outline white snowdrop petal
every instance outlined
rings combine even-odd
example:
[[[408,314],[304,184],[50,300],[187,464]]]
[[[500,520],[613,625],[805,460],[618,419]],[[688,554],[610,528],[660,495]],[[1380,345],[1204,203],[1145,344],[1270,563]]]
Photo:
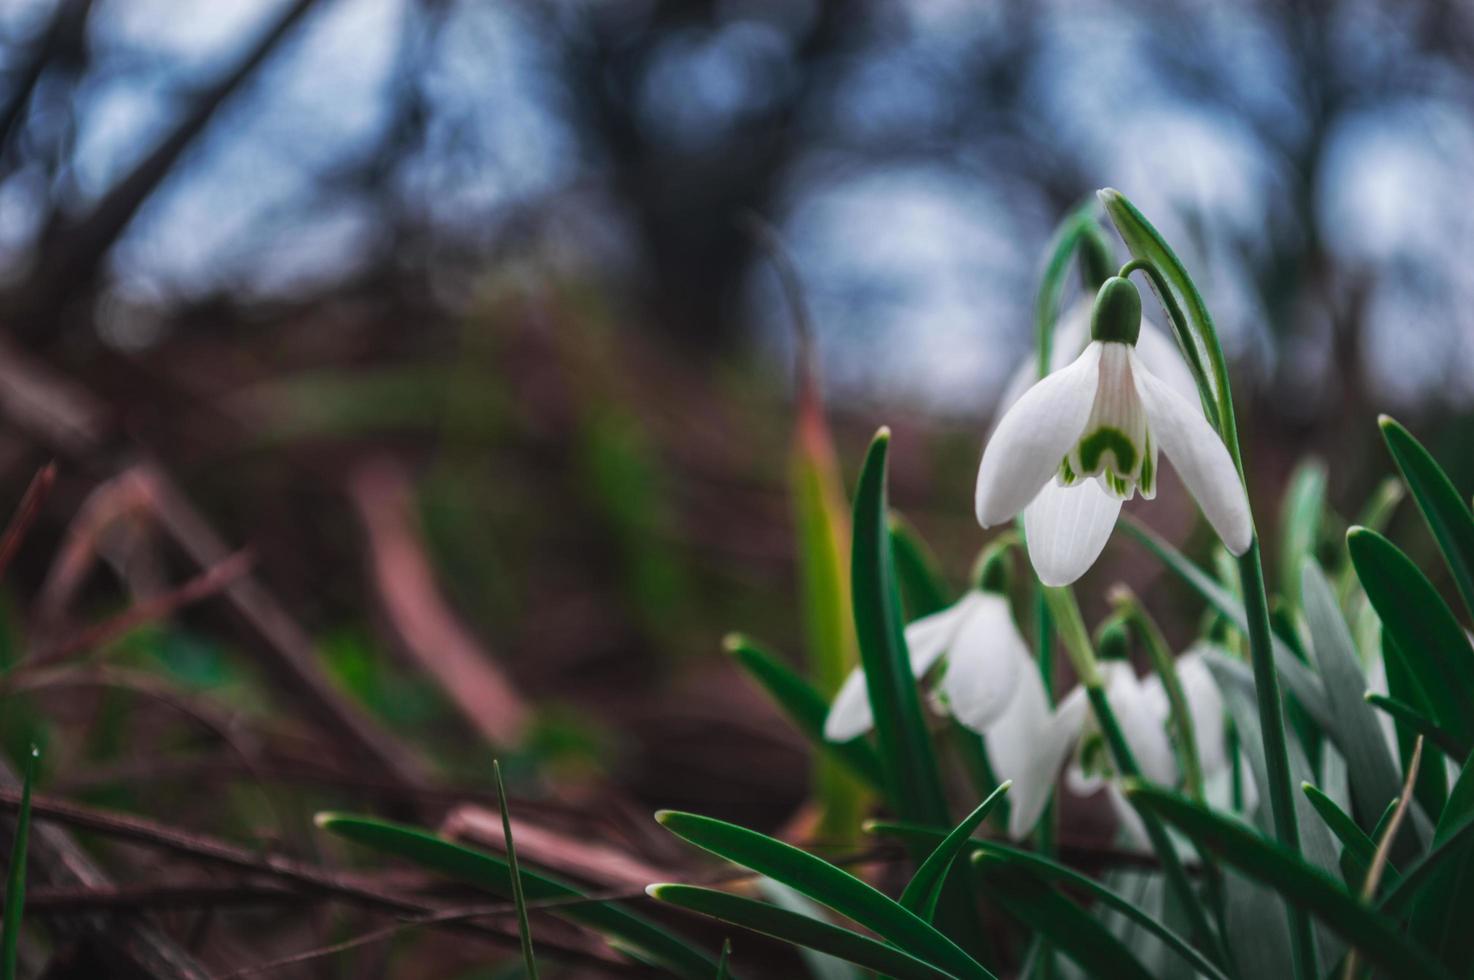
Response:
[[[823,733],[826,740],[836,742],[849,741],[866,733],[873,725],[873,717],[869,699],[865,673],[857,667],[847,677],[839,689],[826,717]]]
[[[977,517],[982,526],[989,527],[1008,520],[1020,512],[1058,470],[1061,461],[1078,438],[1088,418],[1099,382],[1100,343],[1091,343],[1073,364],[1037,382],[1006,412],[984,450],[979,469],[975,501]]]
[[[975,592],[970,594],[952,606],[916,620],[906,627],[905,634],[914,677],[921,678],[946,651],[960,624],[973,606]],[[869,731],[874,723],[865,675],[862,669],[856,667],[848,676],[837,693],[825,721],[824,736],[826,740],[838,742],[848,741]]]
[[[1190,649],[1176,660],[1177,673],[1192,720],[1194,738],[1203,772],[1210,776],[1228,766],[1227,746],[1225,734],[1225,709],[1222,694],[1200,653]]]
[[[942,686],[951,713],[962,725],[982,733],[999,718],[1010,703],[1021,668],[1026,670],[1031,662],[1028,649],[1015,624],[1006,598],[992,593],[976,593],[980,599],[975,610],[961,626],[952,644]]]
[[[1177,769],[1176,758],[1166,731],[1165,700],[1155,710],[1146,688],[1128,665],[1122,664],[1120,669],[1112,673],[1107,691],[1107,697],[1123,735],[1143,775],[1153,782],[1170,786],[1176,783]]]
[[[1046,484],[1024,511],[1025,542],[1031,562],[1041,582],[1047,586],[1064,586],[1075,582],[1093,565],[1102,552],[1116,523],[1122,504],[1121,500],[1108,493],[1094,480],[1087,480],[1067,488],[1053,481]]]
[[[1231,553],[1239,556],[1249,548],[1253,532],[1251,515],[1242,482],[1222,440],[1205,419],[1197,405],[1189,402],[1144,368],[1137,358],[1134,373],[1137,390],[1146,409],[1151,436],[1161,448],[1201,508],[1205,516]]]
[[[1011,779],[1009,836],[1016,840],[1024,838],[1036,825],[1051,795],[1063,761],[1079,730],[1078,724],[1071,725],[1069,720],[1078,714],[1051,713],[1038,670],[1026,653],[1020,664],[1013,697],[1004,712],[986,732],[985,744],[990,763],[999,779]]]

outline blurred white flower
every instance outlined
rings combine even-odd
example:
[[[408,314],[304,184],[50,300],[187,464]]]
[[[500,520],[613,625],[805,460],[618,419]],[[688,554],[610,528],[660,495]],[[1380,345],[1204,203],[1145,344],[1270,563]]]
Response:
[[[974,589],[952,606],[911,623],[905,630],[913,674],[920,679],[946,656],[946,665],[937,689],[945,706],[959,723],[982,735],[990,764],[998,780],[1014,780],[1009,793],[1010,815],[1008,834],[1018,840],[1031,831],[1045,808],[1066,755],[1084,718],[1084,702],[1051,710],[1038,669],[1015,623],[1005,596]],[[825,723],[824,736],[831,741],[847,741],[865,733],[874,725],[865,677],[859,668],[848,677],[835,698]]]
[[[1177,785],[1182,777],[1172,740],[1170,703],[1160,677],[1155,673],[1139,679],[1129,663],[1109,660],[1101,665],[1105,674],[1106,695],[1142,775],[1147,781],[1171,787]],[[1211,804],[1227,807],[1229,760],[1225,729],[1225,708],[1222,696],[1201,654],[1191,649],[1176,660],[1176,669],[1191,719],[1200,765]],[[1065,773],[1065,783],[1074,795],[1083,796],[1103,789],[1128,839],[1144,850],[1150,847],[1142,822],[1120,789],[1114,767],[1092,712],[1084,718],[1077,750]],[[1073,699],[1085,705],[1085,689],[1076,687],[1060,706],[1062,713]]]
[[[1140,329],[1140,302],[1134,286],[1122,279],[1109,279],[1092,311],[1092,339],[1072,362],[1033,384],[1007,407],[988,440],[980,463],[976,493],[976,516],[984,528],[1009,520],[1023,510],[1027,547],[1037,575],[1048,586],[1070,585],[1098,559],[1123,503],[1139,490],[1147,500],[1155,496],[1158,448],[1165,452],[1221,539],[1234,555],[1247,550],[1252,536],[1251,517],[1241,481],[1224,444],[1203,416],[1193,383],[1173,344],[1154,328]],[[1065,328],[1055,351],[1071,351]]]

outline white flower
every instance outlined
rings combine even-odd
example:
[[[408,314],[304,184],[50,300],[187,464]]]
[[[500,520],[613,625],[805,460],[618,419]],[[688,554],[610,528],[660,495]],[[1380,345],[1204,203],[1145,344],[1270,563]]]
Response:
[[[1154,673],[1144,679],[1138,678],[1129,663],[1109,660],[1101,665],[1105,675],[1106,695],[1133,756],[1145,780],[1171,787],[1182,777],[1170,735],[1170,704],[1160,677]],[[1224,778],[1229,772],[1223,697],[1200,653],[1190,649],[1176,660],[1176,670],[1190,716],[1202,774],[1210,790],[1227,789]],[[1107,747],[1103,744],[1093,713],[1083,719],[1078,752],[1066,771],[1065,782],[1073,794],[1083,797],[1103,788],[1128,839],[1146,850],[1150,845],[1140,818],[1119,788]],[[1060,706],[1063,713],[1073,700],[1085,704],[1085,689],[1076,687]]]
[[[1038,381],[1012,404],[998,422],[982,455],[976,493],[977,518],[984,528],[1009,520],[1024,510],[1025,536],[1032,563],[1042,583],[1055,586],[1073,583],[1095,562],[1111,532],[1123,501],[1140,491],[1147,500],[1155,496],[1158,450],[1164,451],[1221,539],[1233,554],[1243,554],[1252,539],[1252,522],[1242,483],[1227,449],[1204,417],[1196,398],[1180,393],[1182,363],[1162,356],[1158,331],[1140,331],[1140,300],[1133,284],[1115,277],[1103,286],[1094,306],[1091,341],[1073,362]]]
[[[1019,840],[1036,825],[1051,793],[1057,775],[1083,719],[1085,704],[1052,712],[1038,670],[1014,622],[1005,596],[973,589],[953,606],[912,622],[905,630],[913,674],[920,679],[946,655],[946,668],[938,687],[947,708],[960,723],[982,735],[989,761],[998,780],[1014,780],[1009,793],[1010,809],[1009,836]],[[824,736],[830,741],[848,741],[865,733],[874,725],[865,677],[859,668],[848,677],[835,698],[825,723]]]

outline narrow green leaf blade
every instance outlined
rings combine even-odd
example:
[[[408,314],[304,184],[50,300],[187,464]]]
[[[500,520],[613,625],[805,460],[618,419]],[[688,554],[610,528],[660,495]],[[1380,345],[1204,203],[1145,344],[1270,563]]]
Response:
[[[1364,528],[1352,528],[1346,535],[1351,558],[1365,592],[1404,661],[1428,699],[1437,723],[1464,741],[1474,741],[1474,714],[1468,707],[1474,703],[1474,648],[1440,595],[1416,565],[1386,537]]]
[[[909,621],[937,612],[952,604],[955,598],[937,566],[935,558],[915,528],[899,514],[892,512],[889,519],[890,539],[897,575]]]
[[[0,937],[0,967],[4,980],[14,980],[17,968],[19,940],[24,908],[29,830],[31,817],[31,797],[39,751],[33,745],[28,753],[24,770],[21,804],[17,814],[6,888],[3,933]]]
[[[1238,821],[1216,813],[1177,794],[1148,784],[1128,785],[1127,794],[1177,828],[1197,844],[1220,855],[1223,860],[1275,890],[1284,899],[1306,910],[1358,949],[1369,960],[1401,977],[1444,978],[1449,976],[1437,962],[1398,931],[1394,924],[1350,894],[1339,882],[1285,848],[1262,837]]]
[[[943,839],[921,865],[904,890],[899,901],[903,907],[930,921],[947,875],[955,859],[968,842],[974,832],[1008,791],[1012,781],[1005,781],[987,797]]]
[[[787,942],[799,947],[819,951],[899,980],[953,980],[953,975],[907,953],[858,933],[771,905],[712,889],[680,884],[654,884],[646,890],[655,899]]]
[[[1378,420],[1386,444],[1444,557],[1467,609],[1474,615],[1474,517],[1445,472],[1417,439],[1406,428],[1385,414]]]
[[[1008,861],[1042,878],[1070,886],[1086,893],[1102,904],[1118,912],[1156,937],[1197,969],[1202,975],[1218,980],[1228,980],[1224,972],[1194,948],[1182,937],[1145,912],[1135,903],[1096,881],[1054,861],[1030,851],[1021,850],[990,840],[970,839],[964,842],[966,848],[976,853],[985,853],[995,858]],[[866,825],[869,832],[936,845],[944,839],[940,831],[906,823],[874,821]]]
[[[1471,752],[1470,746],[1462,743],[1454,736],[1411,705],[1398,699],[1368,691],[1364,696],[1369,705],[1388,714],[1402,730],[1414,736],[1421,735],[1453,759],[1467,758]]]
[[[1053,947],[1075,961],[1089,976],[1119,978],[1123,980],[1151,980],[1151,974],[1119,939],[1089,913],[1030,874],[1003,861],[997,861],[985,852],[973,858],[982,891],[1030,928],[1047,937]]]
[[[1328,698],[1331,725],[1326,730],[1348,763],[1353,808],[1363,828],[1371,828],[1389,800],[1399,796],[1402,783],[1375,714],[1363,697],[1369,685],[1361,668],[1353,640],[1331,588],[1317,562],[1307,558],[1301,570],[1303,607],[1313,653]]]
[[[1306,561],[1316,559],[1315,551],[1324,514],[1327,476],[1325,464],[1317,459],[1307,459],[1296,467],[1283,500],[1279,563],[1279,588],[1292,607],[1299,608],[1301,604],[1301,569]]]
[[[823,737],[823,724],[830,705],[820,693],[779,659],[745,635],[731,634],[724,641],[725,648],[754,681],[765,691],[816,749],[838,760],[867,785],[878,792],[884,787],[880,760],[874,749],[863,736],[846,743],[832,743]]]
[[[890,431],[882,428],[870,445],[859,479],[854,508],[852,587],[856,625],[882,765],[892,805],[904,818],[935,825],[950,824],[936,761],[905,642],[889,537],[886,477]]]
[[[497,855],[449,842],[427,831],[376,819],[323,812],[315,817],[318,826],[334,835],[407,860],[422,867],[508,899],[513,894],[509,863]],[[642,958],[662,965],[679,976],[693,980],[710,980],[718,961],[657,924],[612,902],[592,902],[556,909],[558,915],[591,928],[609,937],[615,945],[639,951]],[[577,888],[549,875],[526,869],[520,871],[525,896],[529,901],[587,897]]]
[[[511,887],[518,917],[519,937],[527,980],[539,980],[521,874],[520,875],[511,825],[506,793],[499,760],[493,760],[493,770],[501,819]]]
[[[1449,852],[1437,857],[1428,881],[1416,903],[1410,925],[1410,933],[1431,950],[1453,971],[1467,977],[1474,969],[1474,929],[1470,929],[1470,912],[1474,907],[1474,848],[1470,847],[1469,826],[1474,823],[1474,758],[1465,763],[1459,778],[1449,793],[1448,800],[1435,828],[1434,849],[1444,844]]]
[[[675,835],[718,856],[787,885],[873,931],[903,949],[963,978],[989,978],[993,976],[958,946],[923,919],[853,875],[801,849],[749,829],[709,817],[675,811],[659,811],[656,819]]]

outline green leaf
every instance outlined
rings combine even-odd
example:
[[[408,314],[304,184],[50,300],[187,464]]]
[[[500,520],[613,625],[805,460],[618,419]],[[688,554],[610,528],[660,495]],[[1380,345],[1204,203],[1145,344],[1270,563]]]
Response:
[[[1474,648],[1442,598],[1415,564],[1384,536],[1364,528],[1352,528],[1347,536],[1349,550],[1362,586],[1402,658],[1429,702],[1437,722],[1463,741],[1474,741],[1474,713],[1467,707],[1474,702]]]
[[[905,642],[888,529],[886,477],[889,430],[882,428],[870,445],[857,486],[854,513],[852,585],[857,633],[888,795],[896,811],[905,818],[935,825],[950,825],[938,769]]]
[[[1328,828],[1344,846],[1340,861],[1347,888],[1359,894],[1365,874],[1372,862],[1376,848],[1376,842],[1327,796],[1315,786],[1307,782],[1302,784],[1302,791]],[[1401,876],[1389,862],[1383,876],[1390,884]]]
[[[913,526],[893,510],[889,519],[890,541],[898,580],[905,603],[909,621],[940,611],[953,603],[955,598],[939,570],[934,556]]]
[[[1192,965],[1203,975],[1218,980],[1228,980],[1223,971],[1157,919],[1143,912],[1137,903],[1123,897],[1100,883],[1046,857],[989,840],[967,839],[963,845],[976,853],[986,853],[991,857],[1011,863],[1041,878],[1057,882],[1084,892],[1097,901],[1121,914],[1154,936]],[[944,840],[943,834],[936,830],[911,824],[871,821],[866,827],[870,832],[935,845]]]
[[[28,844],[31,815],[31,797],[39,751],[35,746],[31,746],[25,762],[21,803],[17,814],[6,886],[3,933],[0,937],[0,975],[6,980],[14,980],[17,971],[19,937],[22,924],[25,895]]]
[[[757,885],[764,898],[770,903],[790,912],[814,919],[824,920],[825,915],[821,907],[793,888],[765,876],[760,876]],[[847,962],[811,948],[800,947],[799,954],[807,967],[812,980],[860,980],[860,972]]]
[[[322,812],[315,817],[318,826],[335,835],[397,857],[508,899],[513,893],[509,863],[499,856],[450,842],[421,829],[370,818]],[[617,947],[637,951],[640,959],[661,965],[677,975],[692,980],[710,980],[718,961],[657,924],[612,902],[590,902],[554,909],[559,916],[601,932]],[[534,901],[586,897],[580,890],[552,876],[526,869],[519,870],[526,899]]]
[[[1317,459],[1306,459],[1295,469],[1284,497],[1281,519],[1279,582],[1281,593],[1293,609],[1301,606],[1301,568],[1307,559],[1313,560],[1324,514],[1327,476],[1324,463]]]
[[[1310,635],[1312,650],[1327,696],[1331,717],[1327,731],[1348,764],[1353,807],[1362,827],[1370,828],[1389,800],[1399,796],[1402,784],[1375,713],[1363,698],[1368,686],[1361,668],[1354,643],[1331,588],[1316,561],[1307,558],[1302,571],[1303,608]]]
[[[1408,703],[1394,698],[1369,691],[1363,696],[1369,705],[1388,714],[1402,730],[1414,736],[1421,735],[1453,759],[1468,758],[1472,749]]]
[[[518,918],[519,936],[524,962],[526,977],[530,980],[537,980],[538,975],[521,875],[519,871],[504,783],[499,761],[493,759],[493,770],[502,825],[510,882]]]
[[[773,655],[760,647],[750,638],[740,634],[731,634],[723,640],[725,648],[784,712],[797,729],[820,751],[838,760],[866,784],[878,792],[884,787],[880,761],[874,749],[863,736],[844,743],[830,742],[823,737],[823,725],[830,705],[812,686]]]
[[[1354,946],[1368,959],[1400,977],[1447,978],[1448,974],[1425,951],[1405,938],[1390,920],[1378,914],[1323,871],[1305,862],[1291,851],[1256,834],[1241,823],[1161,788],[1138,783],[1126,786],[1127,794],[1161,817],[1199,845],[1220,855],[1225,862],[1272,888],[1287,901],[1305,910]]]
[[[802,948],[815,950],[901,980],[952,980],[953,975],[907,953],[858,933],[778,907],[707,888],[678,884],[653,884],[646,890],[655,899],[775,938]]]
[[[1041,275],[1035,302],[1035,322],[1039,377],[1046,375],[1051,359],[1054,327],[1057,321],[1065,279],[1071,260],[1085,240],[1093,238],[1108,262],[1109,255],[1097,224],[1098,207],[1094,200],[1087,200],[1078,206],[1060,223],[1046,249],[1047,258]],[[1087,262],[1087,252],[1082,251],[1081,262]]]
[[[973,857],[982,891],[1030,928],[1047,937],[1053,947],[1075,961],[1089,976],[1119,978],[1123,980],[1151,980],[1151,975],[1123,943],[1092,915],[1027,872],[985,852]]]
[[[1247,636],[1248,620],[1242,603],[1227,589],[1192,563],[1168,543],[1129,515],[1123,515],[1121,526],[1157,557],[1214,608]],[[1276,671],[1290,691],[1320,727],[1329,728],[1331,723],[1330,709],[1325,690],[1320,681],[1282,639],[1271,635]]]
[[[850,527],[840,470],[805,340],[801,358],[797,414],[790,470],[802,615],[810,673],[815,688],[826,702],[833,697],[858,658],[848,567],[850,560]],[[863,805],[863,792],[851,773],[842,770],[827,753],[818,762],[814,769],[815,791],[820,810],[819,833],[836,840],[853,838]],[[795,304],[802,303],[795,279],[792,294]],[[794,316],[805,317],[798,305]]]
[[[1381,652],[1391,697],[1408,705],[1423,716],[1432,716],[1434,712],[1431,702],[1396,643],[1391,632],[1383,627],[1368,603],[1369,614],[1377,623]],[[1445,766],[1428,764],[1419,767],[1415,789],[1415,798],[1426,813],[1435,815],[1441,812],[1446,802],[1448,786]],[[1395,729],[1400,765],[1404,772],[1408,771],[1414,751],[1417,735],[1401,727]]]
[[[955,943],[917,915],[849,873],[809,853],[755,831],[709,817],[675,811],[659,811],[656,819],[675,835],[718,856],[787,885],[873,931],[903,949],[963,978],[988,978],[993,976]]]
[[[728,967],[731,951],[731,940],[725,938],[721,951],[716,980],[729,980],[730,976]]]
[[[988,796],[939,843],[918,869],[904,890],[899,901],[902,906],[931,922],[942,886],[955,859],[967,843],[973,833],[1007,792],[1012,783],[1006,780]]]
[[[1413,910],[1410,926],[1410,934],[1432,951],[1452,970],[1462,976],[1468,976],[1474,968],[1474,929],[1470,929],[1470,912],[1474,907],[1474,849],[1469,846],[1474,837],[1468,829],[1474,824],[1474,758],[1464,764],[1459,778],[1451,790],[1434,832],[1434,851],[1429,853],[1431,871]],[[1441,844],[1447,848],[1446,852],[1437,852]]]
[[[1395,462],[1438,544],[1468,610],[1474,614],[1474,517],[1446,474],[1424,447],[1398,422],[1385,415],[1378,420],[1384,439]]]

